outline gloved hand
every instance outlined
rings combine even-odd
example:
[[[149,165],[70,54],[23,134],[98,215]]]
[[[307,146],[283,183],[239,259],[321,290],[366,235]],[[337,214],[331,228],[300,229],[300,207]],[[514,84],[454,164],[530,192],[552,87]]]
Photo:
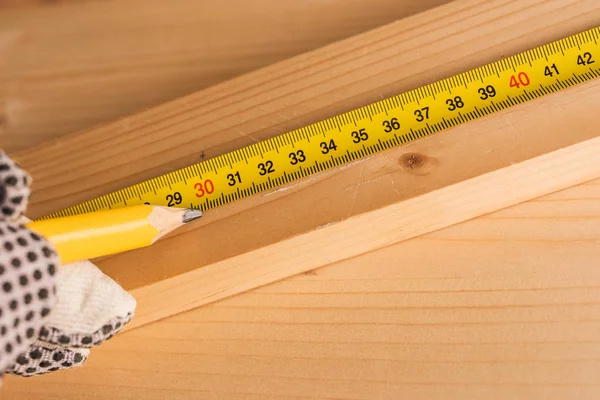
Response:
[[[30,192],[30,177],[0,150],[0,378],[4,372],[24,376],[32,376],[82,365],[88,357],[91,347],[101,344],[123,328],[133,316],[136,304],[134,299],[115,282],[105,275],[89,261],[78,262],[62,266],[51,244],[22,225],[28,221],[23,215]]]

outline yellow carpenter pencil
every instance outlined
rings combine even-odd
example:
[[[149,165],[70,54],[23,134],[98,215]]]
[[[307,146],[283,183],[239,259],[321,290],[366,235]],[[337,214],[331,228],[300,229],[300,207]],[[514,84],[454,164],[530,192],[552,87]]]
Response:
[[[200,217],[202,213],[198,210],[145,205],[135,206],[52,219],[31,222],[26,224],[28,228],[44,237],[53,244],[63,264],[122,252],[148,246],[161,237],[184,224]]]

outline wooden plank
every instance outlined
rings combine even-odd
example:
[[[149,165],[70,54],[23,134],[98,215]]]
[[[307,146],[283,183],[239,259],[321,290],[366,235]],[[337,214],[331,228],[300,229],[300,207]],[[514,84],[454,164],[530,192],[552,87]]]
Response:
[[[116,122],[19,154],[21,161],[31,169],[37,181],[30,212],[35,217],[165,173],[255,142],[422,85],[595,26],[599,12],[597,3],[590,0],[545,2],[541,0],[503,1],[463,0],[285,61]],[[487,27],[481,33],[481,23]]]
[[[118,335],[94,351],[84,368],[32,379],[6,378],[2,393],[5,399],[81,399],[92,393],[95,399],[307,399],[461,399],[482,398],[505,399],[597,399],[600,393],[597,377],[600,372],[600,270],[596,265],[600,255],[600,181],[584,184],[338,263]]]
[[[97,1],[83,0],[54,1],[32,0],[1,0],[0,5],[0,141],[4,150],[14,151],[125,116],[193,92],[230,78],[447,2],[450,0],[399,1],[395,0],[350,1],[340,0],[308,0],[297,2],[273,0],[232,0],[205,2],[194,0],[136,0],[132,1],[110,0]]]
[[[257,286],[371,250],[600,176],[592,160],[598,141],[595,126],[596,105],[600,103],[600,86],[596,80],[368,159],[207,213],[203,220],[150,248],[100,260],[97,264],[136,296],[140,303],[132,328]],[[486,62],[591,27],[600,14],[597,1],[488,1],[462,0],[283,63],[121,121],[19,155],[18,160],[33,174],[36,184],[32,202],[32,217],[191,163],[201,154],[212,156],[366,102],[389,91],[394,92]],[[407,154],[418,154],[424,162],[419,169],[407,168],[402,161]],[[481,23],[488,29],[481,36]]]

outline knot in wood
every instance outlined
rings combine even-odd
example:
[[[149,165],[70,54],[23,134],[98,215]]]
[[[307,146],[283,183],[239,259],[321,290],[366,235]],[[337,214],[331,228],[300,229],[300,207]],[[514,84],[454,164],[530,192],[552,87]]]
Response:
[[[413,175],[420,176],[426,176],[431,174],[437,169],[439,165],[439,161],[436,159],[423,154],[413,153],[406,153],[399,161],[405,171]]]
[[[423,157],[421,155],[413,153],[411,153],[403,156],[402,162],[404,166],[405,167],[409,169],[416,169],[422,166],[424,161]]]

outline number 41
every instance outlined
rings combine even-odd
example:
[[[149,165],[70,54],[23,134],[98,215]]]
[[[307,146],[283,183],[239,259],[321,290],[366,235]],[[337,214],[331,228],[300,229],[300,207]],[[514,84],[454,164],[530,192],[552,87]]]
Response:
[[[550,77],[551,77],[555,74],[558,75],[560,74],[556,64],[551,64],[553,65],[547,66],[545,67],[544,71],[544,75]]]

